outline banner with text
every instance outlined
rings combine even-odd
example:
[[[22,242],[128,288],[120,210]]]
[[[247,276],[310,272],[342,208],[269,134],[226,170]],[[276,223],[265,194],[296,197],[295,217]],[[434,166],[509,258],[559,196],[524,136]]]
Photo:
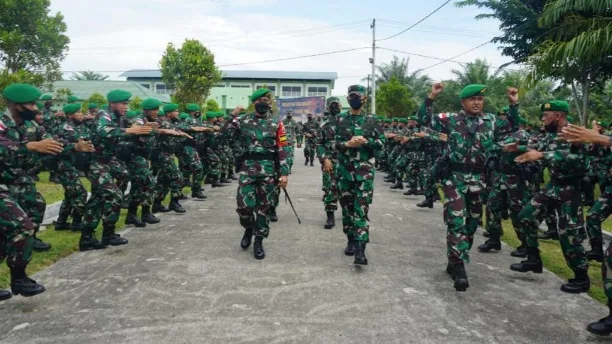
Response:
[[[302,122],[306,121],[307,114],[323,115],[325,108],[325,97],[307,97],[283,99],[276,99],[281,120],[285,118],[287,112],[292,110],[295,121]]]

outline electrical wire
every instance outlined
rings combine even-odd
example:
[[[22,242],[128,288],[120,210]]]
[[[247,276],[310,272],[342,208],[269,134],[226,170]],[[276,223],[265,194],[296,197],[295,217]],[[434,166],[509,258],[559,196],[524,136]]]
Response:
[[[340,50],[336,51],[321,53],[307,55],[299,56],[284,58],[268,60],[255,61],[251,62],[239,63],[235,63],[222,65],[218,65],[218,67],[224,67],[244,65],[264,63],[284,61],[298,59],[313,57],[324,56],[341,53],[360,50],[364,49],[368,49],[371,47],[359,47],[361,48],[356,48]]]
[[[398,36],[406,32],[419,24],[437,12],[442,8],[448,4],[451,0],[447,0],[441,5],[433,11],[424,17],[420,20],[404,30],[394,35],[378,40],[376,41],[384,41]]]

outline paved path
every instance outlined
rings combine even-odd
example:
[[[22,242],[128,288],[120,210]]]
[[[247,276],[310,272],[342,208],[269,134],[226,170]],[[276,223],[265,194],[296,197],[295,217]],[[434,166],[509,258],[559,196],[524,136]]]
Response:
[[[0,304],[0,343],[114,343],[406,343],[581,343],[599,340],[584,330],[586,324],[605,315],[606,308],[586,296],[565,294],[559,291],[561,281],[549,272],[539,275],[513,273],[507,267],[516,260],[510,257],[508,246],[499,253],[486,255],[474,252],[468,270],[471,287],[466,293],[455,292],[445,271],[445,233],[439,204],[434,210],[420,210],[413,205],[419,200],[389,190],[378,175],[374,205],[371,210],[372,242],[366,250],[370,265],[361,269],[352,266],[352,258],[343,255],[345,239],[339,227],[331,231],[323,229],[324,216],[321,199],[319,167],[303,167],[300,151],[289,188],[303,222],[299,226],[289,207],[283,204],[279,210],[280,221],[272,225],[270,238],[265,241],[266,260],[255,261],[251,250],[242,251],[238,245],[242,234],[235,211],[235,185],[208,191],[208,200],[186,202],[187,215],[164,215],[161,224],[141,229],[128,229],[124,235],[130,239],[130,245],[94,252],[76,253],[34,276],[47,287],[47,292],[35,298],[16,297]]]

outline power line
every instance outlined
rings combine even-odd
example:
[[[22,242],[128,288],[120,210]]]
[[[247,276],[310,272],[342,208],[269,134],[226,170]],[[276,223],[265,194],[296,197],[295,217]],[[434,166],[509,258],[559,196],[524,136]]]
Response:
[[[494,34],[498,34],[500,31],[488,31],[468,29],[457,27],[449,27],[434,25],[430,25],[424,24],[419,26],[420,28],[429,29],[434,29],[445,30],[454,32],[461,31],[475,33]],[[387,25],[391,26],[395,25],[395,27],[400,28],[406,25],[411,25],[412,23],[396,21],[381,19],[377,18],[377,20]]]
[[[453,60],[449,60],[442,58],[431,56],[424,55],[415,53],[411,53],[399,50],[381,47],[377,47],[380,49],[410,55],[426,58],[433,59],[441,61],[445,61],[457,63],[462,65],[466,63],[466,62],[455,61]]]
[[[454,56],[450,58],[444,60],[440,62],[421,69],[419,70],[422,71],[437,66],[450,61],[456,58],[464,55],[479,48],[488,44],[492,42],[490,40],[486,42],[468,50],[460,54]]]
[[[447,0],[441,5],[433,11],[423,18],[417,22],[406,29],[396,34],[383,39],[378,40],[378,41],[382,41],[390,39],[400,35],[406,32],[412,28],[416,26],[434,14],[449,3],[452,0]]]
[[[275,62],[298,59],[313,57],[330,55],[335,54],[353,51],[365,49],[369,49],[369,47],[359,47],[361,48],[356,48],[334,51],[307,55],[299,56],[269,60],[253,61],[254,62],[237,63],[221,65],[218,65],[218,67],[225,67],[243,65]]]
[[[442,30],[436,29],[420,28],[416,28],[411,31],[415,32],[419,32],[432,33],[447,35],[467,37],[473,37],[478,38],[487,37],[491,35],[483,32],[481,33],[457,33],[456,29]],[[400,28],[395,25],[384,24],[378,24],[383,27]]]

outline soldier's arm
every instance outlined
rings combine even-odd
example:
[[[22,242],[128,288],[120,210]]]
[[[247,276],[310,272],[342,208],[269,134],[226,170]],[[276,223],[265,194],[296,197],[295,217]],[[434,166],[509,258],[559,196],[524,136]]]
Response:
[[[432,107],[434,100],[428,97],[427,97],[421,105],[417,113],[418,120],[421,125],[425,127],[430,128],[435,131],[442,132],[447,134],[449,133],[448,126],[448,117],[443,117],[432,115]]]
[[[125,129],[115,125],[112,121],[110,114],[106,113],[98,117],[96,130],[96,134],[103,138],[116,137],[122,137],[126,136]]]
[[[384,131],[380,125],[375,125],[374,130],[372,137],[368,137],[366,143],[362,146],[364,147],[373,148],[371,149],[377,150],[382,149],[383,146],[386,141],[386,138],[384,134]]]
[[[557,150],[553,151],[543,152],[542,160],[546,163],[550,163],[554,162],[558,164],[562,163],[566,166],[577,166],[585,162],[586,156],[580,152],[573,152],[569,150]]]

